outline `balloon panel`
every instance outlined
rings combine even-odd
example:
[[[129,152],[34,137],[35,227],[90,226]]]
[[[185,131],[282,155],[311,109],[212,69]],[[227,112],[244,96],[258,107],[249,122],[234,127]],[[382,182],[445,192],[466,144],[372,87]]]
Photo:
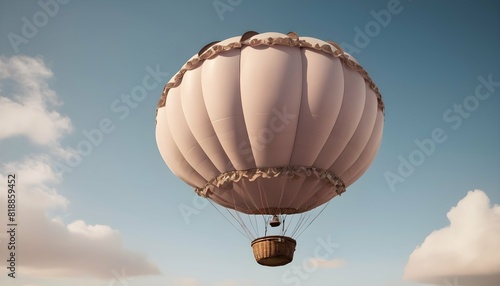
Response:
[[[302,90],[300,112],[297,133],[301,135],[295,137],[294,147],[290,165],[301,165],[312,166],[326,142],[332,130],[340,110],[344,89],[343,71],[342,64],[338,58],[333,58],[319,52],[305,49],[302,49]]]
[[[355,132],[363,113],[366,95],[365,94],[365,83],[363,79],[358,73],[343,65],[344,83],[343,98],[338,117],[328,139],[319,154],[314,163],[318,168],[327,169],[331,167],[342,152]]]
[[[168,123],[166,107],[158,110],[157,121],[160,128],[157,125],[156,134],[156,138],[161,156],[167,164],[174,174],[193,187],[203,185],[206,181],[197,171],[192,168],[180,151],[173,138]]]
[[[372,94],[369,94],[370,89],[365,83],[365,103],[361,118],[356,128],[354,133],[340,155],[335,161],[329,169],[336,174],[343,174],[358,158],[361,153],[366,147],[374,126],[378,109],[376,97]]]
[[[264,49],[249,47],[243,47],[241,53],[241,74],[240,78],[241,88],[241,96],[245,121],[256,166],[263,167],[285,166],[289,165],[296,133],[299,112],[302,87],[302,70],[300,49],[284,46],[277,46]]]
[[[233,169],[240,170],[255,168],[255,164],[243,114],[242,101],[240,91],[240,50],[232,50],[205,62],[202,67],[202,87],[204,103],[212,125],[216,135],[223,149],[226,154],[227,160],[225,167],[226,171]],[[220,84],[222,80],[225,84]]]
[[[360,155],[356,162],[343,174],[341,175],[344,180],[346,187],[350,185],[363,175],[370,165],[366,162],[372,163],[380,146],[382,139],[384,120],[384,116],[382,111],[378,111],[376,120],[374,128],[366,147]]]
[[[173,138],[177,146],[188,163],[207,181],[219,174],[219,172],[210,160],[199,144],[199,143],[193,135],[186,121],[186,118],[183,111],[181,97],[181,92],[177,89],[173,89],[171,93],[167,98],[167,104],[166,102],[168,124]]]
[[[185,75],[184,84],[180,87],[182,96],[180,96],[183,110],[189,129],[198,143],[210,160],[215,166],[220,174],[231,169],[226,153],[220,143],[212,123],[211,123],[204,100],[201,81],[202,73],[202,68],[198,68]]]

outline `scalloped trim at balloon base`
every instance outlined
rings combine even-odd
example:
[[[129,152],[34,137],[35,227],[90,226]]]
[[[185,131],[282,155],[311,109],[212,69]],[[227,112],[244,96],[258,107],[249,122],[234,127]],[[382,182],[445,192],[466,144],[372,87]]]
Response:
[[[219,190],[232,188],[234,184],[243,184],[246,182],[253,182],[257,180],[266,180],[279,179],[284,177],[291,180],[300,178],[304,178],[308,180],[318,181],[318,186],[326,186],[330,192],[329,198],[340,195],[346,191],[345,184],[340,178],[330,171],[318,168],[305,166],[286,166],[280,167],[255,168],[246,170],[235,170],[226,172],[221,174],[209,181],[202,187],[194,189],[198,195],[206,198],[210,198],[217,202],[214,198]],[[246,210],[237,209],[234,205],[225,206],[245,213],[252,214],[291,214],[303,212],[323,204],[322,201],[308,207],[298,209],[285,206],[276,207],[266,206],[262,209]]]

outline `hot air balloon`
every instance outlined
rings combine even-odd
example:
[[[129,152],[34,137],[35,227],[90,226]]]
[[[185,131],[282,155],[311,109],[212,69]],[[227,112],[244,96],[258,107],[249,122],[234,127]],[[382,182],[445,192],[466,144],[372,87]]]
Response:
[[[240,36],[208,44],[184,64],[165,86],[157,107],[156,120],[156,141],[162,157],[173,173],[193,188],[198,195],[208,199],[213,205],[223,207],[244,235],[250,237],[255,258],[259,264],[270,266],[284,265],[292,261],[296,245],[295,237],[316,218],[310,212],[320,213],[331,199],[341,194],[366,171],[374,159],[381,143],[384,120],[384,103],[377,87],[363,67],[350,55],[344,52],[337,44],[310,37],[299,37],[294,31],[286,34],[272,32],[266,33],[248,32]]]

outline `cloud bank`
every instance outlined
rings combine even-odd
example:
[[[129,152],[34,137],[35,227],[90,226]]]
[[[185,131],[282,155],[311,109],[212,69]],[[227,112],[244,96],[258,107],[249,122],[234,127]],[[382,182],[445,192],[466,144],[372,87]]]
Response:
[[[0,140],[11,137],[24,136],[30,139],[33,143],[43,146],[57,146],[60,139],[72,130],[71,120],[67,117],[62,115],[53,109],[53,108],[62,104],[54,91],[50,89],[47,81],[53,77],[53,73],[44,63],[40,58],[34,58],[23,56],[16,56],[10,58],[0,57]]]
[[[343,259],[330,259],[314,258],[310,258],[308,262],[312,265],[316,267],[333,269],[343,267],[346,263],[347,262]]]
[[[27,152],[23,157],[16,161],[4,162],[0,165],[0,182],[7,182],[7,174],[15,172],[17,179],[15,187],[18,199],[17,214],[18,225],[16,232],[18,249],[16,256],[19,262],[17,272],[24,276],[43,277],[91,277],[103,279],[116,279],[117,274],[123,276],[151,275],[160,273],[158,267],[147,259],[146,255],[128,249],[123,245],[120,232],[106,225],[96,224],[88,224],[83,220],[76,220],[66,225],[60,217],[50,216],[53,211],[65,211],[70,202],[54,188],[64,179],[52,169],[51,163],[52,157],[64,155],[66,151],[60,145],[60,140],[73,129],[70,119],[54,110],[62,103],[55,92],[49,88],[48,80],[53,77],[53,73],[45,64],[42,59],[23,56],[16,56],[10,58],[0,57],[0,141],[17,137],[26,138],[35,146],[48,152],[35,154]],[[0,257],[8,257],[5,243],[9,239],[3,230],[0,234]],[[3,186],[0,190],[0,206],[7,206],[7,192]],[[5,226],[7,222],[7,215],[0,215],[0,225]],[[4,266],[0,272],[6,272]]]
[[[450,222],[449,226],[433,232],[426,238],[422,244],[416,248],[410,256],[404,272],[404,279],[425,283],[440,285],[454,285],[454,280],[458,284],[464,286],[498,286],[500,279],[500,205],[490,206],[490,201],[485,192],[478,189],[470,192],[459,203],[448,212],[447,216]]]

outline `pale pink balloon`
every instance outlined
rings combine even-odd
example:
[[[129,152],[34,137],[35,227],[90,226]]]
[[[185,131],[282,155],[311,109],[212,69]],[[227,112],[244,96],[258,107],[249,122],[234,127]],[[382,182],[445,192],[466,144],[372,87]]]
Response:
[[[198,55],[193,56],[167,84],[158,105],[156,131],[157,142],[161,155],[173,173],[195,188],[197,193],[225,207],[249,214],[287,214],[300,213],[316,208],[340,194],[366,171],[374,159],[382,139],[384,106],[378,89],[366,72],[351,55],[344,53],[336,44],[309,37],[299,37],[294,33],[263,33],[242,37],[233,37],[204,48]]]

